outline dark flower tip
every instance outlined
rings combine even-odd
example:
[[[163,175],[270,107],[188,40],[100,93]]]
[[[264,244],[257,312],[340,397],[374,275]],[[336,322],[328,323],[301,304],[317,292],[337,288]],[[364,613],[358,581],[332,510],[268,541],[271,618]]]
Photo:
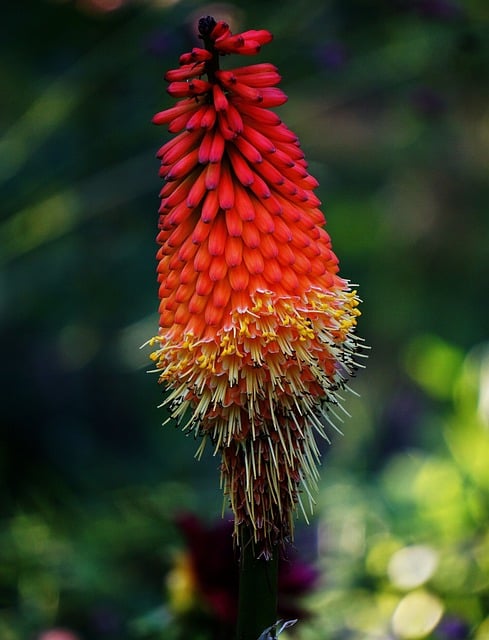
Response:
[[[211,31],[213,30],[216,25],[216,20],[211,16],[206,16],[199,19],[198,26],[198,30],[201,36],[205,37],[210,35]]]

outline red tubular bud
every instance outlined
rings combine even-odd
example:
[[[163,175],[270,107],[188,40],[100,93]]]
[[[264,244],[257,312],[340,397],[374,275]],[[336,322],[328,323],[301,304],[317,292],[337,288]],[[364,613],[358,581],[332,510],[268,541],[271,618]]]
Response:
[[[162,164],[171,164],[177,160],[190,149],[197,145],[199,139],[202,135],[202,132],[192,132],[184,131],[169,141],[158,150],[156,156],[161,159]]]
[[[268,212],[274,216],[280,216],[283,212],[283,208],[278,198],[272,192],[270,197],[262,199],[261,202]],[[278,197],[278,192],[277,195]]]
[[[264,73],[251,74],[243,76],[238,76],[240,80],[245,84],[251,87],[257,88],[270,87],[279,83],[281,79],[281,77],[278,73],[274,72],[262,72]]]
[[[236,53],[242,55],[246,55],[250,56],[258,54],[261,50],[261,46],[258,42],[254,41],[246,41],[245,45],[230,52],[231,53]]]
[[[281,125],[275,127],[266,125],[260,128],[261,132],[266,136],[268,136],[275,141],[285,142],[290,143],[297,143],[298,141],[296,134],[291,131],[282,123]]]
[[[199,150],[199,163],[206,164],[209,160],[210,153],[214,137],[214,131],[208,130],[205,134],[200,145]]]
[[[260,45],[264,45],[270,43],[273,39],[272,33],[267,30],[249,30],[241,33],[240,35],[246,40],[252,40],[257,41]]]
[[[205,172],[202,170],[198,177],[193,184],[188,193],[186,201],[188,208],[195,208],[201,201],[203,197],[206,192],[205,181]]]
[[[205,113],[202,118],[200,125],[202,129],[209,129],[213,127],[215,123],[216,119],[216,110],[212,105],[208,105]]]
[[[271,160],[274,164],[278,166],[291,168],[295,167],[295,163],[293,159],[288,154],[276,147],[276,151],[273,153],[273,157]]]
[[[219,201],[220,207],[224,210],[231,209],[234,205],[234,190],[233,179],[228,165],[226,162],[221,169],[221,177],[218,190]]]
[[[239,112],[232,103],[229,103],[227,111],[227,119],[230,126],[237,134],[241,133],[243,129],[243,121],[241,116]]]
[[[304,157],[304,153],[297,144],[289,143],[285,143],[277,141],[276,140],[275,145],[279,151],[280,150],[289,156],[293,160],[297,163],[303,161]]]
[[[225,140],[230,140],[234,139],[238,134],[233,130],[229,124],[227,117],[227,112],[220,112],[218,116],[218,123],[219,129],[221,133]]]
[[[167,92],[173,97],[177,98],[186,97],[193,95],[191,88],[188,82],[182,81],[177,81],[175,82],[171,82],[167,88]]]
[[[196,47],[189,53],[182,54],[179,59],[180,64],[186,64],[198,62],[202,62],[207,61],[212,59],[212,53],[208,50]]]
[[[242,155],[250,162],[254,164],[255,163],[262,162],[263,158],[259,151],[249,142],[242,136],[238,136],[233,142],[239,150]]]
[[[205,182],[207,190],[215,190],[219,184],[219,180],[221,171],[221,163],[209,163],[207,167],[206,174],[206,178]]]
[[[243,245],[241,237],[236,237],[230,236],[227,240],[224,253],[226,262],[229,267],[235,267],[241,264],[242,260],[242,253]]]
[[[191,132],[198,128],[200,129],[202,119],[207,110],[207,105],[202,105],[188,120],[186,126],[187,131]]]
[[[254,173],[244,158],[234,146],[229,145],[228,152],[229,158],[233,170],[240,183],[244,186],[250,186],[254,180]]]
[[[261,97],[261,101],[260,105],[267,108],[280,106],[285,103],[288,99],[286,95],[283,91],[279,89],[274,87],[264,88],[260,89]]]
[[[235,203],[234,207],[243,222],[252,222],[255,218],[255,210],[252,203],[249,195],[246,189],[245,189],[238,184],[235,187]]]
[[[166,73],[164,77],[169,82],[180,81],[189,79],[203,74],[205,67],[204,62],[199,64],[190,64],[184,65],[178,69],[171,70]]]
[[[202,204],[201,218],[203,222],[208,224],[214,220],[219,210],[219,203],[218,194],[214,191],[209,191],[206,196],[203,205]]]
[[[214,106],[217,111],[225,111],[228,107],[228,102],[227,98],[221,88],[218,84],[213,84],[213,96]]]
[[[260,125],[264,124],[272,126],[280,125],[282,121],[277,114],[264,108],[261,106],[250,104],[238,97],[233,96],[232,100],[232,104],[238,108],[241,115],[246,117],[246,119],[251,119]]]
[[[187,207],[185,202],[181,202],[181,203],[172,209],[168,215],[165,224],[169,226],[176,226],[182,224],[187,218],[190,214],[191,210]]]
[[[187,82],[171,82],[166,91],[173,97],[184,97],[201,95],[211,90],[212,86],[210,83],[196,78],[197,79],[192,79]]]
[[[234,268],[230,269],[229,276],[229,280],[231,287],[234,291],[244,291],[247,289],[250,275],[248,270],[245,265],[241,264]],[[246,303],[245,306],[246,309]]]
[[[220,162],[224,153],[225,145],[225,140],[219,131],[216,130],[212,142],[209,153],[209,162]]]
[[[261,235],[259,230],[255,223],[250,221],[251,222],[244,222],[243,227],[243,231],[242,235],[243,241],[246,246],[251,249],[256,249],[260,245],[261,239]]]
[[[235,76],[242,76],[253,75],[266,72],[279,72],[276,66],[270,63],[256,63],[258,64],[249,65],[235,68],[228,71],[232,72]],[[242,81],[245,81],[244,77]]]
[[[267,182],[278,186],[283,184],[285,180],[284,175],[275,167],[271,163],[264,159],[261,163],[256,164],[254,167],[255,171],[261,175]]]
[[[262,102],[262,96],[261,91],[256,88],[250,86],[241,82],[235,81],[230,88],[230,91],[234,94],[247,100],[251,102]]]
[[[169,123],[168,128],[169,133],[177,133],[181,131],[185,128],[191,114],[189,113],[185,113],[175,118]]]
[[[190,152],[183,155],[183,157],[174,164],[171,167],[166,176],[166,180],[176,180],[184,177],[197,166],[198,162],[198,148],[196,148]]]
[[[192,99],[186,99],[188,100],[183,100],[178,103],[173,107],[159,112],[153,116],[152,121],[153,123],[158,125],[165,124],[169,123],[177,117],[189,112],[190,112],[199,108],[199,104]]]
[[[166,185],[168,193],[167,195],[165,191],[165,197],[162,199],[159,211],[161,212],[166,209],[169,209],[175,206],[181,201],[186,199],[188,192],[195,180],[195,176],[191,174],[176,186],[170,183]]]
[[[230,35],[231,33],[229,26],[227,23],[221,20],[216,23],[210,34],[211,40],[216,41],[220,39],[224,38]]]
[[[243,221],[236,208],[232,207],[230,210],[226,211],[226,225],[228,233],[232,237],[240,237],[242,234],[243,225]]]
[[[270,154],[275,152],[276,148],[273,142],[262,133],[254,128],[245,125],[243,132],[243,137],[251,144],[262,153]],[[261,126],[261,130],[265,129]]]
[[[252,197],[252,202],[254,203],[255,213],[256,211],[255,223],[262,234],[274,233],[275,229],[275,219],[277,216],[273,214],[267,209],[266,204],[269,200],[263,200],[259,198]]]

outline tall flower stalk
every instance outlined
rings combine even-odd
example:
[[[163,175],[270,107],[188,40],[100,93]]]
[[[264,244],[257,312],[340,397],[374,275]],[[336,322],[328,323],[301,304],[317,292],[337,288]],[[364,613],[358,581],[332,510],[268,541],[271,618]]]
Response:
[[[178,103],[154,115],[154,123],[166,126],[174,136],[157,152],[161,162],[160,175],[166,181],[161,191],[158,264],[160,331],[149,343],[156,348],[151,355],[162,382],[170,391],[164,402],[183,429],[202,438],[198,456],[209,441],[221,459],[221,485],[234,513],[234,541],[255,559],[271,560],[279,546],[292,537],[297,505],[306,513],[313,505],[319,455],[315,435],[326,438],[325,430],[340,403],[339,393],[356,370],[358,298],[348,281],[338,275],[338,263],[314,189],[319,185],[309,173],[297,137],[271,108],[282,105],[288,98],[277,86],[281,78],[275,66],[267,62],[223,69],[220,60],[229,54],[254,55],[273,38],[267,30],[250,30],[233,36],[227,24],[207,16],[198,23],[203,46],[181,56],[179,68],[167,72],[168,92]]]

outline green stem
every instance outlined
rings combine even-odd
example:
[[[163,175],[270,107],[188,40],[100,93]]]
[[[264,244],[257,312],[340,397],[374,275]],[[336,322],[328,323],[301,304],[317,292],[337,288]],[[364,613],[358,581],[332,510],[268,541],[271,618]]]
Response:
[[[276,548],[272,560],[256,559],[254,546],[249,536],[243,540],[240,563],[240,571],[237,636],[237,640],[257,640],[265,629],[274,625],[277,620],[278,561],[278,550]]]

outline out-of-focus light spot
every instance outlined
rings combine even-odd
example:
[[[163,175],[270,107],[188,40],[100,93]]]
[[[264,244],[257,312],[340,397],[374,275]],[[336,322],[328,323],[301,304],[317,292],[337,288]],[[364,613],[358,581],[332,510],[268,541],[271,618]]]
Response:
[[[434,335],[423,335],[416,338],[410,343],[404,357],[405,367],[410,376],[427,392],[437,398],[445,399],[451,397],[456,379],[463,361],[463,352],[450,345]]]
[[[20,575],[17,585],[21,609],[35,611],[41,616],[41,619],[52,619],[56,616],[59,606],[59,586],[57,576],[51,575],[48,571],[37,574],[28,571]]]
[[[485,343],[473,349],[466,358],[458,379],[455,391],[456,407],[456,413],[448,423],[445,432],[445,437],[454,458],[463,471],[464,475],[469,475],[478,487],[489,491],[489,345]],[[485,516],[477,505],[473,504],[476,519]]]
[[[23,165],[42,142],[65,121],[71,111],[80,99],[81,90],[66,74],[55,81],[45,89],[43,93],[35,100],[27,110],[4,134],[0,139],[0,181],[6,181],[16,175]]]
[[[75,225],[79,210],[79,203],[76,194],[72,190],[68,189],[63,192],[56,194],[40,203],[22,210],[15,214],[0,226],[0,237],[1,243],[4,248],[1,255],[0,262],[7,261],[12,258],[23,254],[65,233]]]
[[[174,6],[178,4],[182,1],[180,0],[152,0],[152,5],[156,7],[163,7],[165,8]]]
[[[352,513],[349,518],[347,517],[339,533],[338,545],[341,550],[350,555],[358,557],[364,554],[366,541],[365,522],[359,517]]]
[[[412,487],[412,497],[418,509],[419,517],[428,523],[430,527],[436,528],[437,534],[448,540],[456,536],[463,535],[467,531],[468,521],[468,497],[458,466],[452,461],[432,457],[427,460],[414,480]]]
[[[461,478],[456,466],[449,461],[433,458],[427,460],[416,477],[412,489],[418,503],[421,505],[435,508],[443,506],[449,506],[462,499],[462,495],[463,491]]]
[[[467,554],[462,554],[456,547],[445,550],[440,557],[440,561],[433,579],[432,583],[434,587],[443,591],[448,591],[454,593],[458,592],[463,593],[465,588],[466,581],[468,576],[470,559]]]
[[[22,209],[0,224],[0,264],[5,263],[50,241],[54,240],[71,231],[78,225],[86,222],[92,217],[104,213],[107,209],[116,207],[131,201],[154,188],[154,176],[147,170],[148,162],[153,153],[148,151],[102,171],[79,183],[58,193],[35,205]]]
[[[19,515],[12,520],[11,527],[12,538],[16,546],[22,554],[30,556],[40,556],[47,552],[50,543],[51,533],[47,524],[38,518]]]
[[[439,559],[438,554],[432,547],[421,545],[412,545],[399,550],[391,557],[388,567],[388,574],[393,585],[401,589],[410,589],[421,586],[429,580],[437,569]]]
[[[80,640],[79,636],[67,629],[59,628],[52,628],[54,629],[47,630],[43,632],[38,636],[37,640]]]
[[[484,540],[483,540],[474,548],[474,557],[476,561],[478,569],[478,577],[477,586],[481,589],[487,590],[489,587],[489,534],[487,534]]]
[[[489,344],[484,344],[481,348],[477,349],[477,355],[479,359],[478,401],[477,412],[484,426],[489,429]]]
[[[383,537],[377,541],[371,541],[371,546],[366,559],[366,568],[369,574],[378,577],[384,577],[387,572],[389,561],[393,554],[401,548],[401,543],[393,538],[389,537]]]
[[[81,9],[89,12],[100,13],[106,13],[115,11],[121,8],[126,4],[126,0],[79,0],[77,4]]]
[[[383,489],[390,500],[402,503],[408,503],[412,502],[412,486],[415,479],[425,463],[425,455],[417,451],[409,451],[406,453],[400,454],[394,457],[388,462],[382,475],[382,481]]]
[[[475,637],[475,640],[489,640],[489,617],[487,617],[480,625],[477,630]]]
[[[65,327],[61,330],[58,340],[58,348],[62,366],[67,370],[71,371],[80,369],[90,362],[97,352],[100,345],[100,339],[98,334],[94,328],[85,325],[73,324]]]
[[[384,593],[373,595],[366,592],[358,591],[353,594],[355,605],[348,610],[345,620],[345,624],[348,629],[352,629],[361,633],[361,638],[381,638],[387,631],[394,611],[398,603],[399,599],[396,595]]]
[[[154,328],[157,323],[157,317],[154,313],[137,322],[128,326],[121,331],[118,337],[117,344],[118,357],[123,366],[130,370],[138,370],[147,369],[148,365],[148,349],[144,347],[144,343],[146,343]]]
[[[193,569],[191,557],[185,553],[180,553],[175,558],[174,565],[168,575],[166,580],[169,594],[169,603],[172,610],[180,614],[189,611],[196,604],[197,590],[196,577]]]
[[[442,602],[436,596],[424,591],[416,591],[408,594],[400,601],[392,617],[392,627],[395,634],[400,637],[408,640],[413,639],[423,638],[429,635],[441,620],[444,609]]]

